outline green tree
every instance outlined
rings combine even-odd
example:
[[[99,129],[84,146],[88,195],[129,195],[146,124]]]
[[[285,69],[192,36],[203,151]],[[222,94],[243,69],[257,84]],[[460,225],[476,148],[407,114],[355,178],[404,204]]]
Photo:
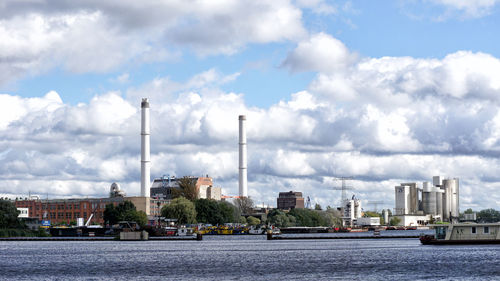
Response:
[[[481,210],[481,211],[477,213],[477,217],[478,221],[483,222],[489,223],[490,222],[499,222],[500,220],[500,212],[494,209],[490,208],[490,209]]]
[[[13,203],[7,200],[0,200],[0,229],[3,228],[24,228],[24,224],[18,219],[19,212]]]
[[[172,189],[172,194],[174,198],[184,197],[185,198],[191,201],[198,199],[198,190],[196,184],[196,178],[188,177],[186,176],[180,179],[179,180],[179,188],[177,189]]]
[[[319,213],[324,219],[326,223],[326,226],[342,226],[342,220],[340,217],[340,212],[332,208],[320,212]]]
[[[148,219],[146,214],[142,211],[137,211],[135,206],[132,202],[128,201],[124,201],[117,205],[116,207],[112,204],[107,204],[104,211],[104,215],[103,220],[111,225],[113,225],[121,221],[135,221],[139,226],[144,227],[147,223]]]
[[[295,217],[297,226],[305,226],[312,227],[323,226],[327,226],[327,223],[325,219],[321,216],[319,211],[314,210],[294,208],[288,214],[294,217]]]
[[[465,210],[464,213],[465,214],[473,214],[473,210],[470,208],[469,208]]]
[[[243,216],[240,216],[238,223],[242,224],[246,224],[247,223],[247,219]]]
[[[248,224],[252,226],[255,226],[260,224],[261,223],[260,219],[257,218],[252,216],[250,216],[246,218]]]
[[[197,214],[196,209],[194,203],[184,197],[180,197],[175,199],[169,204],[164,206],[161,211],[162,216],[173,219],[177,219],[178,224],[189,224],[196,223],[196,218]]]
[[[322,208],[320,204],[316,203],[315,206],[315,210],[322,210]]]
[[[290,227],[295,226],[296,220],[296,218],[287,214],[280,210],[276,209],[269,212],[267,219],[269,223],[278,227]]]
[[[398,217],[393,217],[390,219],[390,223],[388,223],[392,226],[396,226],[400,224],[401,223],[401,219]]]
[[[224,223],[228,223],[237,222],[239,221],[240,214],[238,208],[234,205],[228,202],[224,201],[221,201],[218,203],[221,214]]]
[[[194,201],[196,212],[197,213],[196,218],[197,222],[204,223],[209,223],[213,225],[221,224],[224,222],[219,205],[215,200],[207,199],[198,199]]]

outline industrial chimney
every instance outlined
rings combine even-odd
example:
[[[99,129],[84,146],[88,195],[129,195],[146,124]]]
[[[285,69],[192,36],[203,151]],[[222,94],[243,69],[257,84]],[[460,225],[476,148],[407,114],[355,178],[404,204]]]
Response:
[[[246,133],[246,129],[245,125],[246,121],[246,115],[240,115],[239,118],[239,197],[247,197],[247,152]]]
[[[149,101],[147,98],[143,98],[141,104],[141,197],[150,197],[150,165],[151,167],[150,158],[150,124]]]

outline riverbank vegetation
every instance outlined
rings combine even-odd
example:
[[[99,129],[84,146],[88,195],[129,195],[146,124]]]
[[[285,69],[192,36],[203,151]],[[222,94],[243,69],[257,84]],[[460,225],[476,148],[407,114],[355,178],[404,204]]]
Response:
[[[19,219],[19,212],[13,203],[8,200],[0,199],[0,237],[41,237],[48,236],[45,230],[41,229],[34,231],[29,229],[21,219]]]

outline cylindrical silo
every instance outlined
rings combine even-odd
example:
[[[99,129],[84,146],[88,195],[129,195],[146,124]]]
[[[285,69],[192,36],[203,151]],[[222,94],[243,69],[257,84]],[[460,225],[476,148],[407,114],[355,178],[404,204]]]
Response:
[[[436,215],[440,216],[442,220],[443,218],[443,198],[444,190],[440,188],[436,188],[435,190],[436,202]]]
[[[452,221],[453,218],[458,218],[458,181],[455,179],[444,179],[443,182],[444,195],[443,196],[443,220],[448,221]]]
[[[425,182],[423,183],[422,202],[424,214],[436,215],[436,193],[435,188],[431,186],[430,182]]]
[[[382,213],[384,220],[385,224],[387,224],[388,226],[389,222],[389,211],[387,209],[383,209],[382,212]]]
[[[443,185],[445,189],[446,195],[446,201],[449,206],[449,210],[448,210],[450,218],[450,219],[459,217],[459,183],[457,178],[453,179],[449,179],[443,180]]]

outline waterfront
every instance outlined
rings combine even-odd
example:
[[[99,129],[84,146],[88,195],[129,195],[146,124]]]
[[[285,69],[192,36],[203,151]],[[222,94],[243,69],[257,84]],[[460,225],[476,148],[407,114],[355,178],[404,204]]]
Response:
[[[328,280],[332,279],[345,280],[397,280],[444,279],[455,280],[500,279],[500,245],[458,246],[422,246],[417,239],[343,240],[266,241],[264,236],[208,236],[202,241],[149,241],[127,242],[108,241],[88,242],[0,242],[0,280],[11,280],[69,279],[78,280],[132,280],[136,279],[151,280],[270,280],[274,279],[291,280]]]

